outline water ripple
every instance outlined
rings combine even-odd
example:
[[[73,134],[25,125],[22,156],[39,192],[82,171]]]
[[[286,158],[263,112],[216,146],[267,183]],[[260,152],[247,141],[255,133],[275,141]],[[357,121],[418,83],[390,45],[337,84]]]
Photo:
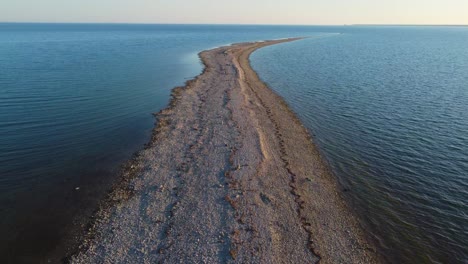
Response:
[[[285,45],[268,47],[253,54],[252,61],[254,67],[268,84],[284,97],[310,130],[341,182],[348,186],[353,203],[369,227],[372,234],[386,251],[389,261],[396,263],[466,263],[468,259],[467,235],[468,217],[468,93],[466,87],[468,76],[468,29],[464,28],[457,31],[447,28],[389,28],[368,32],[356,32],[341,35],[332,39],[306,40]]]

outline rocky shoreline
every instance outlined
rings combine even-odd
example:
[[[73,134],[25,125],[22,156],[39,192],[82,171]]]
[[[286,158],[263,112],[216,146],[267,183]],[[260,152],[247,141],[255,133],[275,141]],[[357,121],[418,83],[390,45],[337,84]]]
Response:
[[[122,182],[115,187],[109,199],[95,216],[95,220],[79,251],[68,259],[73,263],[161,263],[232,263],[381,263],[376,248],[366,238],[364,231],[341,197],[337,183],[320,156],[308,132],[283,100],[263,83],[249,64],[249,55],[258,48],[299,39],[285,39],[253,43],[242,43],[202,52],[200,56],[205,66],[204,72],[185,86],[173,89],[171,105],[157,114],[157,124],[151,142],[137,155],[124,172]]]

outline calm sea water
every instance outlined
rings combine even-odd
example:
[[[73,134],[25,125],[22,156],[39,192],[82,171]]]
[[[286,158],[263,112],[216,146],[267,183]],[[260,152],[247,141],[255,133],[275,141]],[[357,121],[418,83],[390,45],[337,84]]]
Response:
[[[264,80],[287,101],[314,135],[316,141],[352,200],[374,237],[384,249],[389,260],[395,263],[468,263],[468,27],[369,27],[345,30],[340,34],[324,38],[313,38],[280,46],[271,46],[254,53],[252,57],[253,66]]]
[[[392,261],[411,263],[432,262],[461,263],[467,260],[468,140],[468,30],[464,28],[444,28],[227,26],[47,24],[0,24],[0,235],[0,260],[37,262],[54,251],[63,252],[63,240],[69,238],[71,230],[79,230],[82,218],[88,215],[116,177],[120,164],[125,161],[148,140],[154,121],[151,114],[167,106],[171,89],[200,73],[202,68],[197,55],[199,51],[235,42],[302,36],[313,36],[309,39],[266,48],[253,54],[252,61],[260,76],[285,98],[315,136],[317,142],[370,230]]]

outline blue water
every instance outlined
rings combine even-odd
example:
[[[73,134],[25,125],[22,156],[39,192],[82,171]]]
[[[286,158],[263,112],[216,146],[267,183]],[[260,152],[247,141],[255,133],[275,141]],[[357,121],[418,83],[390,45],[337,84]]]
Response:
[[[313,134],[316,141],[366,224],[391,261],[395,263],[468,263],[468,27],[369,27],[347,31],[325,38],[313,38],[280,46],[271,46],[254,53],[251,59],[253,66],[267,83],[285,99]]]
[[[252,62],[262,78],[284,97],[310,130],[362,219],[389,259],[394,262],[419,263],[429,262],[462,263],[467,261],[468,213],[467,203],[468,171],[468,32],[468,28],[357,27],[220,26],[66,24],[0,24],[0,235],[0,260],[37,262],[54,251],[63,252],[62,244],[72,230],[80,230],[83,218],[89,215],[117,177],[119,166],[148,141],[154,122],[152,114],[167,106],[171,89],[200,73],[202,66],[197,56],[199,51],[230,43],[300,36],[312,36],[306,40],[269,47],[252,54]]]

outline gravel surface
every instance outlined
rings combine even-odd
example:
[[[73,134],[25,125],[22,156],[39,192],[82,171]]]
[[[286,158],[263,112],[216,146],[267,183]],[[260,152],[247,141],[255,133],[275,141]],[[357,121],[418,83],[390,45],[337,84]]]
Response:
[[[72,263],[316,263],[381,263],[373,245],[368,242],[361,227],[342,199],[336,181],[321,158],[307,131],[281,98],[270,90],[258,77],[249,65],[249,55],[258,48],[298,39],[288,39],[253,43],[237,44],[199,53],[206,70],[184,87],[174,88],[170,106],[157,114],[158,124],[149,145],[139,153],[123,175],[123,179],[97,214],[79,252],[69,258]]]

